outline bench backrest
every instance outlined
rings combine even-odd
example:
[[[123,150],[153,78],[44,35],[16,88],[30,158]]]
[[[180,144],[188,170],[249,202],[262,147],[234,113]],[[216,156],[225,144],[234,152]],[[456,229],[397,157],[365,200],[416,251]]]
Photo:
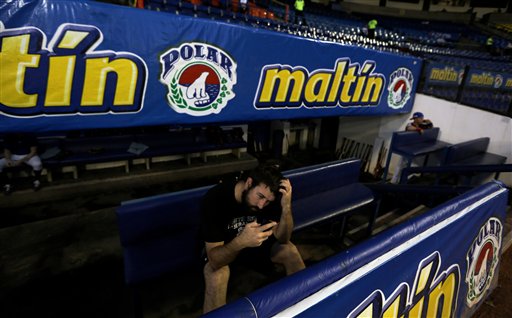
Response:
[[[444,162],[446,164],[450,164],[486,152],[490,141],[490,137],[482,137],[452,145],[447,148],[447,150]]]
[[[125,270],[125,280],[128,285],[135,284],[155,278],[165,273],[170,272],[191,264],[198,263],[200,254],[199,237],[199,203],[203,195],[213,186],[207,186],[198,188],[171,193],[125,202],[116,210],[121,243],[123,247]]]
[[[358,182],[361,162],[359,159],[346,159],[346,160],[330,162],[315,165],[286,171],[283,173],[285,177],[289,178],[293,188],[293,199],[296,200],[331,189]]]
[[[392,137],[391,148],[404,145],[422,143],[435,142],[437,139],[440,131],[439,127],[435,127],[430,129],[425,129],[421,134],[417,132],[413,131],[394,132]]]
[[[70,152],[74,154],[85,153],[90,153],[94,154],[95,151],[102,152],[109,152],[114,151],[119,152],[128,151],[130,144],[134,141],[134,137],[131,135],[121,135],[123,136],[93,137],[74,138],[66,139],[62,140],[61,145],[65,150]]]

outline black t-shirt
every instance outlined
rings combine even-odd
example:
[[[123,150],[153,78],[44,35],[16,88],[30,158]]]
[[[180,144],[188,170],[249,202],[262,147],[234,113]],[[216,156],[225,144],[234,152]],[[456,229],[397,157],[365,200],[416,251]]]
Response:
[[[260,223],[264,220],[270,220],[279,222],[281,210],[280,202],[274,201],[260,211],[253,211],[247,207],[245,203],[238,203],[235,198],[234,191],[236,182],[225,182],[217,185],[208,191],[201,201],[201,231],[202,239],[206,242],[223,242],[227,243],[237,236],[243,229],[245,225],[256,220]]]

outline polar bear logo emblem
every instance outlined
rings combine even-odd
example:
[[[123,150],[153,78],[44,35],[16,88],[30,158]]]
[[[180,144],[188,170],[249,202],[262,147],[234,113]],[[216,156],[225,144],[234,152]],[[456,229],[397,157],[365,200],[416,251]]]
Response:
[[[206,80],[210,72],[202,72],[200,76],[191,84],[186,89],[186,97],[190,100],[195,100],[194,103],[197,106],[208,104],[210,100],[209,96],[206,91]]]

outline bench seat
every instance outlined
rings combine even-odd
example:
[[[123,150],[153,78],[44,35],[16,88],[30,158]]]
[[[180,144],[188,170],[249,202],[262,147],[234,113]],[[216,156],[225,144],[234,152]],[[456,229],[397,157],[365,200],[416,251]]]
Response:
[[[491,153],[482,153],[481,155],[466,158],[456,162],[448,164],[451,165],[489,165],[504,164],[506,161],[507,157]]]
[[[466,141],[452,145],[448,147],[445,156],[443,163],[445,165],[484,165],[503,164],[506,160],[507,157],[487,152],[488,146],[490,142],[490,137],[482,137],[475,139]]]
[[[414,157],[429,154],[447,148],[450,144],[446,142],[437,140],[433,141],[425,142],[420,143],[398,146],[393,149],[393,152],[399,155]]]
[[[460,166],[496,165],[505,164],[507,157],[496,154],[487,152],[488,146],[490,142],[490,137],[481,137],[452,145],[447,148],[443,162],[443,165],[451,167]],[[472,172],[470,173],[462,173],[459,175],[463,177],[463,183],[468,185],[472,183],[478,184],[486,180],[491,175],[488,173],[484,173],[476,174]],[[495,178],[498,178],[499,174],[497,172]],[[457,181],[459,177],[457,176]]]
[[[365,186],[359,183],[355,183],[349,185],[313,195],[306,198],[295,200],[293,204],[295,231],[297,231],[325,221],[334,219],[355,212],[359,208],[368,205],[374,201],[374,196],[371,190]],[[322,211],[321,215],[318,211]]]
[[[392,154],[394,153],[403,157],[406,161],[406,168],[410,167],[412,162],[416,157],[425,156],[423,163],[423,167],[427,164],[429,156],[435,153],[439,153],[445,151],[451,144],[437,139],[441,130],[437,127],[429,129],[425,129],[421,134],[415,131],[408,131],[394,132],[392,136],[391,142],[386,161],[386,163],[383,174],[383,180],[386,181],[391,161]],[[399,173],[398,171],[394,173]]]

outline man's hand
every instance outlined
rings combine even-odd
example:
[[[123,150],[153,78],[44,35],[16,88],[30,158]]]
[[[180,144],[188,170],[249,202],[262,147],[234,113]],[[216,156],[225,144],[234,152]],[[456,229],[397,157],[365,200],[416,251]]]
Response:
[[[244,247],[255,247],[259,246],[273,234],[272,228],[278,223],[272,222],[262,225],[253,220],[253,222],[246,224],[244,228],[238,237],[240,244]]]
[[[280,187],[279,192],[282,194],[281,199],[281,207],[283,208],[290,209],[291,205],[292,193],[292,187],[290,181],[287,179],[282,179],[280,183]]]

